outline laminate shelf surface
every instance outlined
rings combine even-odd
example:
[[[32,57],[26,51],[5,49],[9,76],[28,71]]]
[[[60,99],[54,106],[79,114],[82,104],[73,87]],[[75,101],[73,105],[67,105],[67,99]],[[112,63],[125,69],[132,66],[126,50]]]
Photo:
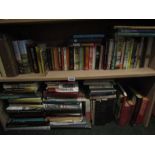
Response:
[[[119,78],[138,77],[144,77],[155,76],[155,70],[150,68],[140,68],[142,69],[137,69],[119,70],[90,70],[66,71],[49,71],[46,75],[42,75],[33,73],[29,74],[21,74],[17,76],[13,77],[0,77],[0,82],[12,82],[31,81],[47,81],[66,80],[77,80],[96,79],[102,79]]]

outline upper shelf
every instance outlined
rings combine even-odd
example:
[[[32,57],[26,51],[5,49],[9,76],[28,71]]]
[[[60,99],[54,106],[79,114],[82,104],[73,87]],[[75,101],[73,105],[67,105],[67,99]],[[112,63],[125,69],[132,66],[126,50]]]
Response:
[[[15,77],[0,77],[0,82],[13,82],[30,81],[50,81],[63,80],[73,79],[77,80],[94,79],[105,79],[120,78],[137,77],[144,77],[155,76],[155,70],[150,68],[140,68],[142,69],[137,69],[119,70],[91,70],[85,71],[87,70],[75,71],[49,71],[46,76],[41,75],[32,73],[30,74],[25,74],[19,75]]]

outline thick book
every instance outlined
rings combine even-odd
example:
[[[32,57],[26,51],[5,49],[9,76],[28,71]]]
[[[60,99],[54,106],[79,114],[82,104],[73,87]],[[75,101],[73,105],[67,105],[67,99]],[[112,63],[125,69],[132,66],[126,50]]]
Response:
[[[0,74],[2,77],[6,77],[6,74],[4,66],[0,55]]]
[[[69,58],[70,56],[69,61],[69,70],[74,70],[74,47],[69,47]]]
[[[119,120],[118,118],[118,123],[120,126],[124,126],[128,125],[131,119],[133,113],[134,107],[135,106],[134,102],[133,102],[130,100],[126,101],[123,103],[123,104],[121,108],[120,115]]]
[[[103,125],[110,122],[114,120],[114,117],[113,110],[116,100],[117,99],[110,99],[106,100],[101,100],[97,101],[97,100],[93,102],[93,107],[92,111],[94,111],[93,115],[92,113],[93,119],[93,124],[96,125]]]
[[[129,89],[131,90],[128,90],[132,92],[131,93],[132,97],[133,95],[132,100],[135,104],[135,107],[131,118],[130,123],[132,125],[136,125],[136,120],[141,107],[143,98],[142,95],[135,91],[134,89],[130,88]]]
[[[144,119],[147,108],[150,101],[149,100],[147,97],[143,97],[140,109],[136,119],[136,124],[142,124]]]
[[[19,71],[18,70],[17,62],[14,54],[12,45],[10,40],[5,36],[1,38],[0,39],[0,55],[2,62],[3,65],[5,70],[6,76],[11,77],[9,76],[14,76],[18,75]]]

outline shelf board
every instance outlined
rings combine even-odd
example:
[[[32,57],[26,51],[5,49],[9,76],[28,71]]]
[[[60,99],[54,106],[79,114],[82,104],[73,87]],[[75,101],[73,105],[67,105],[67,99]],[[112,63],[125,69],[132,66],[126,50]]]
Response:
[[[13,82],[30,81],[49,81],[64,80],[68,80],[68,77],[75,77],[76,80],[94,79],[105,79],[120,78],[137,77],[144,77],[155,76],[155,70],[150,68],[143,68],[141,69],[137,69],[119,70],[87,70],[89,71],[84,70],[78,71],[49,71],[46,76],[45,76],[38,74],[30,73],[32,74],[24,74],[13,77],[0,77],[0,82]]]

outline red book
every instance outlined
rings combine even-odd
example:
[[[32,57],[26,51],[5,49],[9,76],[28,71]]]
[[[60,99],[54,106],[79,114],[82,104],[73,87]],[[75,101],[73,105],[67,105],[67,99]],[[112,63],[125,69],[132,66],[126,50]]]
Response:
[[[127,101],[123,104],[121,108],[120,117],[118,122],[120,126],[123,126],[128,125],[132,115],[134,108],[135,104],[131,101],[129,101],[131,100]]]
[[[147,97],[143,97],[142,102],[138,115],[137,114],[136,124],[140,124],[143,123],[144,118],[145,114],[146,111],[149,103],[149,99]]]
[[[89,70],[89,52],[90,48],[89,47],[85,47],[85,67],[84,65],[85,70]]]

